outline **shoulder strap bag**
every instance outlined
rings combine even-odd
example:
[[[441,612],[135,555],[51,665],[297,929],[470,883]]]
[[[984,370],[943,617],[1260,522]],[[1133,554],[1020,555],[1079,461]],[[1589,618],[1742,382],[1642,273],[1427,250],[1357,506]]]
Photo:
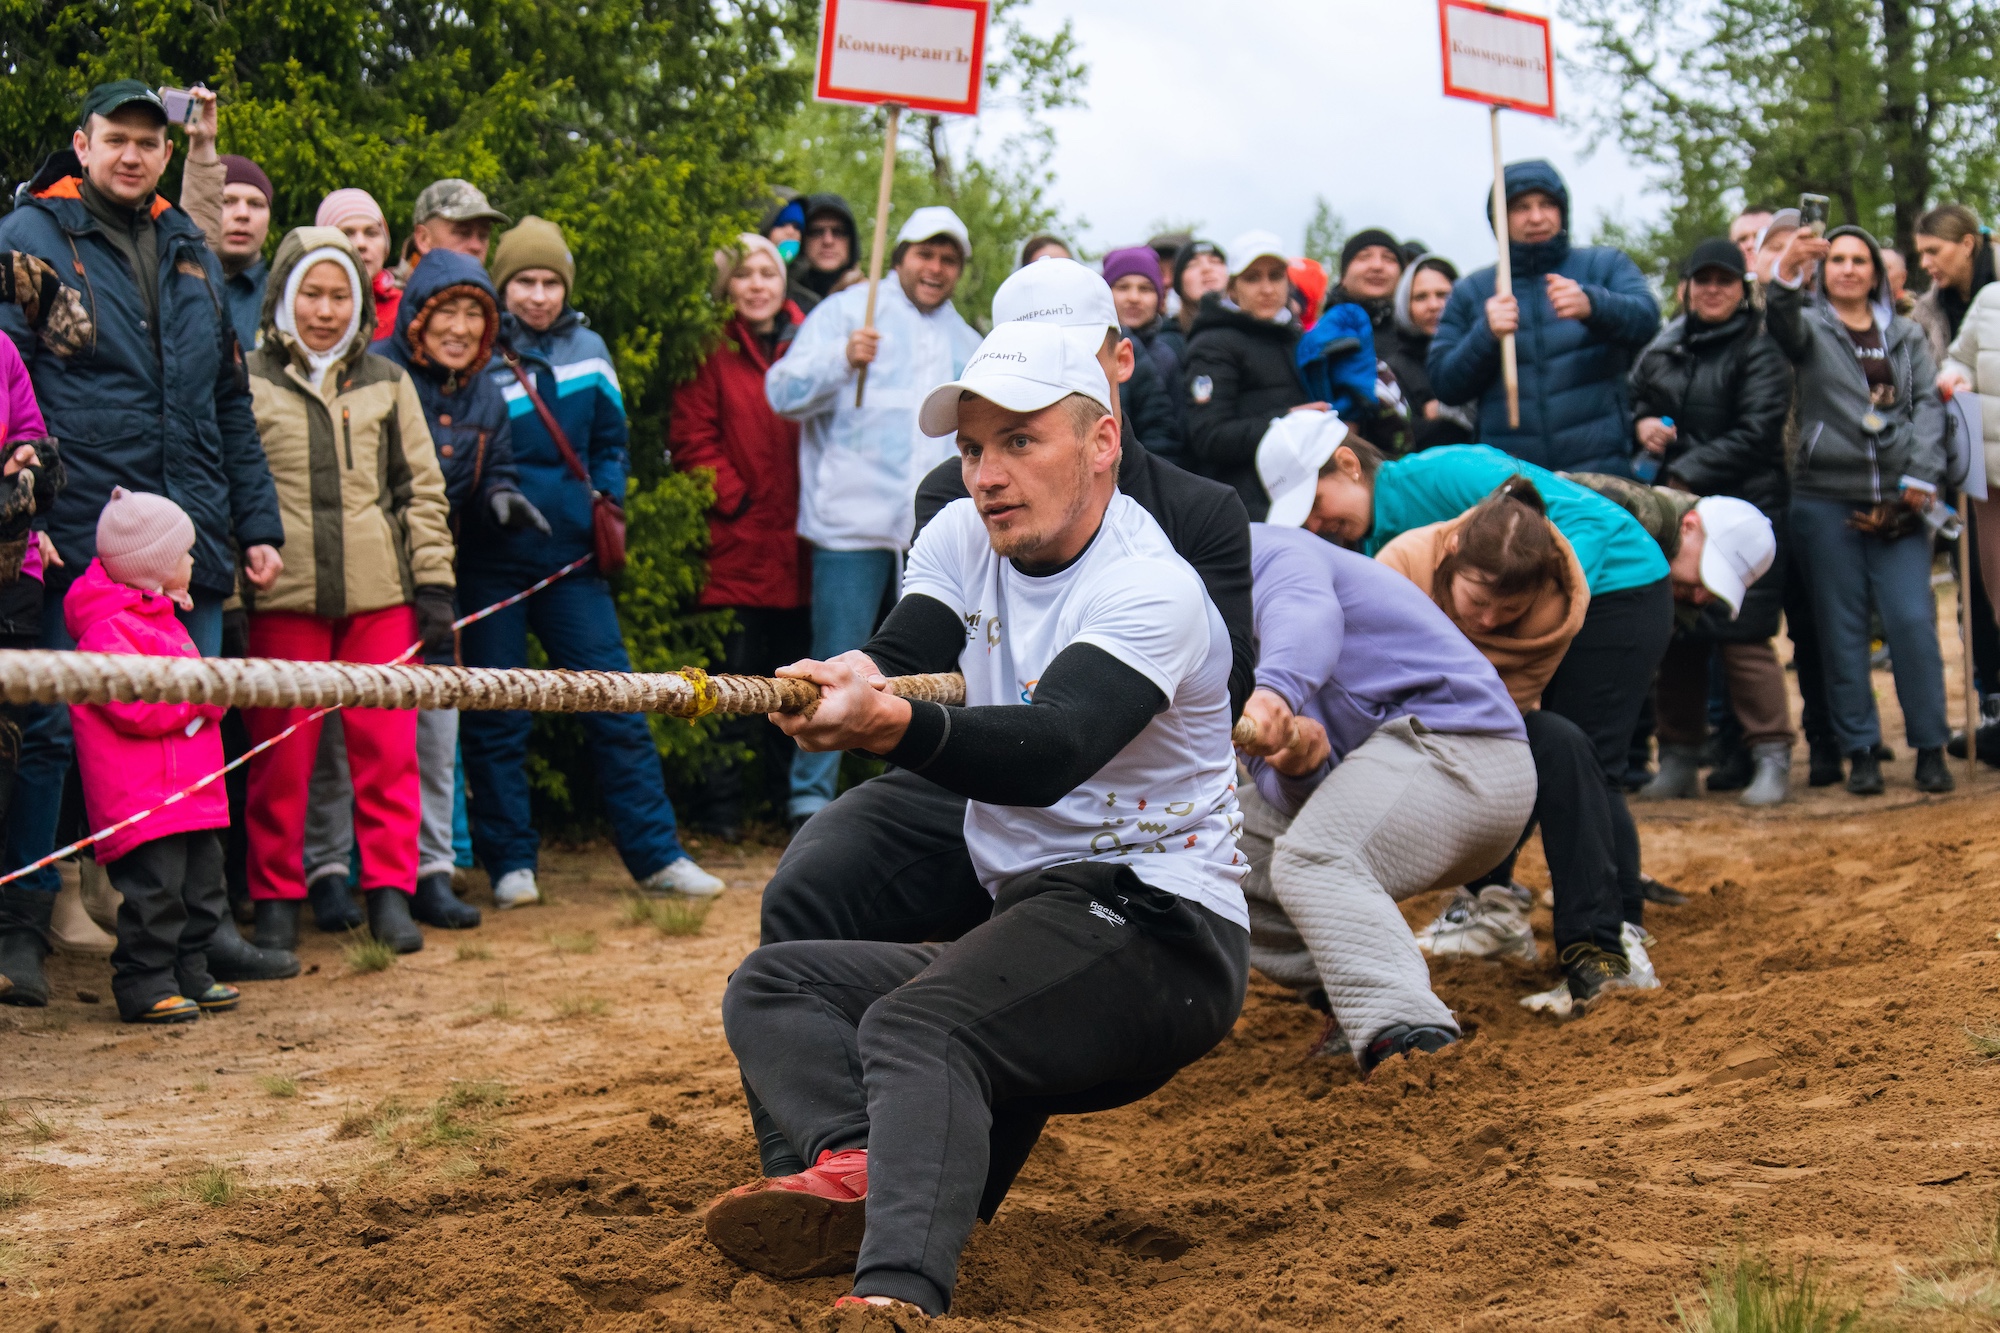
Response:
[[[516,353],[503,348],[503,358],[518,380],[569,469],[590,491],[592,498],[592,526],[595,558],[600,574],[608,577],[621,571],[626,566],[626,521],[622,506],[617,500],[592,488],[589,474],[552,413],[539,395],[533,379]]]

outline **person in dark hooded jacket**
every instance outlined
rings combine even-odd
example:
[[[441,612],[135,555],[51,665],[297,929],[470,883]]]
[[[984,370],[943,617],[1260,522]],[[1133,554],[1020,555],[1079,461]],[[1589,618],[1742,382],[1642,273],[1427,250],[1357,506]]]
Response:
[[[801,202],[805,218],[800,253],[790,266],[790,296],[806,313],[830,295],[860,278],[858,233],[853,211],[842,196],[830,192],[806,196]]]
[[[1378,346],[1378,353],[1394,374],[1410,417],[1414,451],[1441,445],[1476,442],[1474,411],[1466,407],[1453,407],[1440,402],[1431,386],[1426,359],[1452,289],[1460,277],[1457,268],[1441,256],[1424,254],[1412,259],[1398,283],[1394,297],[1393,329],[1386,343]]]
[[[1270,502],[1254,464],[1258,447],[1272,422],[1310,401],[1293,358],[1301,333],[1285,304],[1289,283],[1281,242],[1269,232],[1250,232],[1232,242],[1228,292],[1203,296],[1188,347],[1185,390],[1188,396],[1188,451],[1196,471],[1237,488],[1252,521],[1262,521]]]
[[[1630,475],[1632,427],[1625,379],[1633,358],[1660,327],[1659,307],[1636,263],[1616,248],[1574,246],[1570,239],[1570,199],[1564,179],[1546,160],[1509,163],[1504,172],[1513,297],[1496,297],[1497,267],[1480,268],[1457,283],[1426,358],[1431,388],[1446,405],[1479,403],[1478,438],[1545,469]],[[1509,427],[1500,338],[1515,333],[1519,366],[1520,427]]]

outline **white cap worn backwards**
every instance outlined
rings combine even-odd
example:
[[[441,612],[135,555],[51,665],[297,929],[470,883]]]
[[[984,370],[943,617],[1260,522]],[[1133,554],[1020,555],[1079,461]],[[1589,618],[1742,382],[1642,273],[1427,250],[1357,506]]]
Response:
[[[962,255],[969,255],[970,245],[968,229],[952,209],[942,206],[927,206],[916,209],[905,222],[896,237],[896,244],[925,242],[939,236],[948,236],[957,242]]]
[[[1256,455],[1257,473],[1272,501],[1264,521],[1274,526],[1301,527],[1314,507],[1320,470],[1348,435],[1348,429],[1335,411],[1296,411],[1273,421],[1261,440]]]
[[[1112,414],[1110,384],[1095,356],[1058,325],[1012,321],[998,325],[978,347],[958,379],[935,388],[923,400],[918,421],[926,436],[941,437],[957,430],[961,394],[970,393],[1011,411],[1022,413],[1038,412],[1073,394],[1083,394]]]
[[[1030,322],[1089,330],[1094,347],[1101,344],[1107,330],[1118,330],[1119,323],[1111,291],[1101,275],[1073,259],[1049,257],[1016,270],[1002,284],[993,298],[992,318],[995,325],[1016,322]]]
[[[1711,496],[1699,500],[1693,509],[1701,516],[1705,542],[1699,564],[1699,581],[1711,594],[1728,606],[1732,620],[1740,613],[1747,588],[1768,572],[1776,556],[1775,534],[1770,520],[1755,506],[1737,497]]]

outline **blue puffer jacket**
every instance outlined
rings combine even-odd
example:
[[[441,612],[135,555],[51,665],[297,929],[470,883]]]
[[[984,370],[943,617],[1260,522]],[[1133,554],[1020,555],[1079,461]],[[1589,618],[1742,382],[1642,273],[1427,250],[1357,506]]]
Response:
[[[1499,344],[1485,322],[1485,303],[1496,291],[1496,268],[1490,265],[1457,281],[1425,362],[1434,394],[1448,406],[1478,402],[1480,440],[1547,469],[1628,474],[1634,445],[1626,379],[1632,362],[1660,327],[1659,306],[1636,265],[1623,252],[1607,247],[1572,247],[1569,238],[1569,197],[1563,177],[1545,160],[1512,163],[1505,168],[1505,190],[1509,200],[1536,189],[1556,197],[1564,211],[1565,229],[1545,243],[1510,245],[1512,279],[1520,310],[1518,346],[1521,428],[1509,429]],[[1541,278],[1553,273],[1573,279],[1588,293],[1593,311],[1585,321],[1556,318]]]
[[[500,330],[497,296],[485,269],[471,257],[445,250],[433,250],[416,266],[405,289],[392,335],[373,343],[370,350],[408,369],[423,406],[445,479],[452,530],[460,541],[496,533],[489,502],[497,492],[519,490],[507,404],[499,388],[484,372]],[[484,343],[466,371],[454,374],[414,354],[423,331],[412,326],[440,295],[453,288],[466,288],[486,305],[488,317]]]
[[[47,528],[69,570],[80,574],[94,558],[97,520],[114,486],[165,495],[185,509],[196,529],[192,586],[225,595],[235,587],[235,560],[229,544],[282,546],[285,532],[225,302],[222,273],[200,230],[182,211],[158,199],[154,202],[161,329],[147,330],[147,311],[133,269],[83,205],[79,177],[63,177],[0,221],[0,248],[27,251],[51,263],[65,283],[79,290],[96,326],[94,344],[71,358],[58,357],[26,326],[16,305],[0,305],[0,327],[21,350],[50,433],[60,440],[68,481],[47,517]]]
[[[512,427],[515,460],[522,491],[551,524],[550,536],[531,530],[483,535],[477,549],[461,548],[461,562],[473,557],[482,569],[513,573],[526,584],[593,552],[592,490],[625,502],[628,472],[627,427],[621,390],[607,346],[579,312],[566,308],[545,332],[534,332],[510,313],[502,316],[500,340],[488,374],[506,399]],[[588,489],[571,473],[504,354],[512,349],[592,479]]]

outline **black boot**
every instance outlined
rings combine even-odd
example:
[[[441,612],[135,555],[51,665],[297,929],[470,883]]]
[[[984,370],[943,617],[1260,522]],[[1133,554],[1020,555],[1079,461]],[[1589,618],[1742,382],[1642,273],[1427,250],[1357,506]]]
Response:
[[[207,945],[206,954],[208,970],[217,981],[226,982],[285,979],[298,975],[301,965],[294,954],[286,950],[257,948],[244,940],[232,920],[224,919],[217,926]]]
[[[410,915],[411,895],[397,889],[364,890],[369,932],[374,939],[388,945],[395,953],[404,954],[420,951],[424,946],[424,936]]]
[[[344,878],[339,875],[323,875],[310,882],[307,891],[307,900],[311,906],[317,929],[330,933],[342,933],[359,928],[363,923],[363,915],[355,903]]]
[[[1880,795],[1885,791],[1880,763],[1872,749],[1857,749],[1849,753],[1850,771],[1845,785],[1849,793],[1861,796]]]
[[[419,877],[410,912],[422,924],[447,929],[470,929],[478,926],[482,920],[479,909],[457,898],[452,888],[452,876],[448,871]]]
[[[1945,793],[1955,790],[1955,782],[1945,762],[1943,751],[1938,748],[1919,748],[1917,752],[1914,777],[1914,784],[1919,791],[1930,793]]]
[[[1841,752],[1837,741],[1831,738],[1824,738],[1810,742],[1809,786],[1815,788],[1830,786],[1840,783],[1845,776]]]
[[[254,908],[255,925],[252,942],[256,948],[263,950],[290,951],[297,949],[301,902],[297,900],[265,899],[255,901]]]
[[[1711,770],[1706,779],[1706,790],[1716,793],[1740,791],[1748,787],[1754,772],[1754,763],[1747,747],[1735,746],[1724,752],[1720,763]]]
[[[31,1007],[45,1007],[49,1000],[49,988],[41,962],[50,950],[49,930],[56,894],[25,889],[17,884],[0,887],[0,976],[5,976],[12,986],[0,991],[0,1003]]]

